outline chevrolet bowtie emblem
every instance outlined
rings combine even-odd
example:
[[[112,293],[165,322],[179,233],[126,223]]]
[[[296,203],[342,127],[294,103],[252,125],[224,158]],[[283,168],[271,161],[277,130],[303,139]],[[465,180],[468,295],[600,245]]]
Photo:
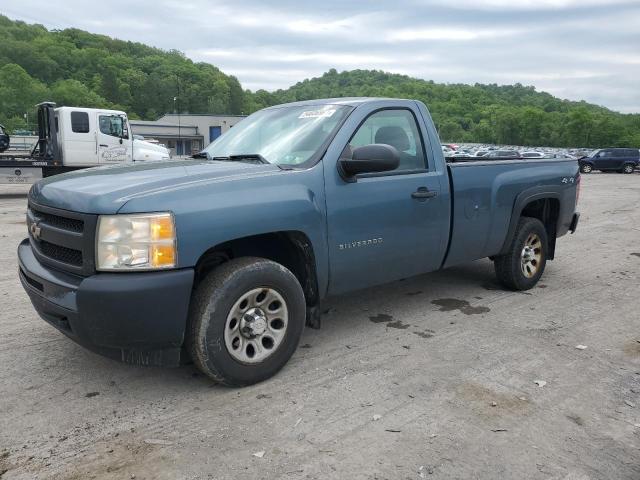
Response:
[[[30,226],[30,232],[33,237],[36,241],[40,239],[41,230],[40,226],[36,223],[32,223]]]

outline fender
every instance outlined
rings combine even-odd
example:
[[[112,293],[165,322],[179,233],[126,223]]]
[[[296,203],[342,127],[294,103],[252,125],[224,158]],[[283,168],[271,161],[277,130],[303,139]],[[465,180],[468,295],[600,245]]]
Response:
[[[525,190],[516,196],[506,237],[502,247],[498,255],[502,255],[506,253],[515,235],[518,222],[524,208],[530,203],[537,200],[552,198],[561,202],[562,194],[562,186],[547,186],[541,186],[533,187]],[[552,259],[555,245],[555,236],[549,240],[554,243],[550,246],[550,259]]]

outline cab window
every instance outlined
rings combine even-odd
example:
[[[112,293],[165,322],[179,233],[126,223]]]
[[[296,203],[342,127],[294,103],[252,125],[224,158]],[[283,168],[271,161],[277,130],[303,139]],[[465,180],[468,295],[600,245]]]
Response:
[[[389,109],[379,111],[372,114],[361,124],[349,143],[351,149],[371,144],[385,144],[395,147],[400,154],[400,163],[397,170],[424,170],[426,166],[424,151],[416,120],[411,112],[405,109]]]
[[[99,115],[99,126],[100,132],[106,135],[112,136],[120,138],[128,138],[128,133],[126,125],[124,118],[118,115]]]
[[[71,113],[71,120],[72,132],[77,133],[89,133],[90,129],[89,124],[89,117],[87,112],[80,112],[76,111]],[[57,116],[56,119],[57,122]]]

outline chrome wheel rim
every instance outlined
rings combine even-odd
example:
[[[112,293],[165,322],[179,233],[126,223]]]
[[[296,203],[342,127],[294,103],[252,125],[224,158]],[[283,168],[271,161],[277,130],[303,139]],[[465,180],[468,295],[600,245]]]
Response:
[[[590,165],[585,165],[583,168],[583,172],[586,173],[590,173],[592,169]]]
[[[627,173],[631,173],[633,171],[633,167],[631,165],[627,165],[624,167],[624,171]]]
[[[540,237],[535,233],[530,233],[525,243],[521,253],[521,268],[523,275],[527,278],[532,278],[538,273],[542,259],[543,252],[542,251],[542,243]]]
[[[286,303],[280,293],[271,288],[263,287],[251,290],[240,296],[231,309],[226,320],[224,335],[225,345],[229,354],[236,360],[243,363],[253,364],[262,362],[273,354],[283,342],[288,324],[288,311]]]

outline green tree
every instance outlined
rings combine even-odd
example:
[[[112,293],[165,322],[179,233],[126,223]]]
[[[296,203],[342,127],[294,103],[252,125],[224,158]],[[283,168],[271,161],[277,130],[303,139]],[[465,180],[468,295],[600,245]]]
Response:
[[[96,93],[91,90],[84,84],[76,80],[68,79],[58,81],[52,86],[51,91],[52,98],[58,105],[90,107],[101,107],[110,106],[110,103]]]
[[[45,27],[12,20],[0,14],[0,123],[18,125],[24,121],[24,112],[34,113],[34,104],[52,99],[61,104],[116,108],[126,111],[133,118],[154,119],[177,108],[182,112],[205,113],[247,114],[274,104],[328,97],[373,96],[417,99],[427,104],[442,138],[449,141],[580,147],[621,146],[640,147],[640,114],[621,114],[596,105],[559,99],[525,85],[443,84],[375,70],[329,71],[319,77],[303,80],[288,88],[272,92],[244,90],[236,78],[225,74],[211,64],[192,61],[176,50],[166,51],[138,43],[119,40],[74,29],[48,31]]]
[[[49,91],[46,86],[39,81],[33,78],[21,67],[15,64],[6,64],[0,68],[0,112],[2,112],[2,117],[0,123],[4,120],[14,117],[22,117],[26,112],[30,115],[35,114],[35,105],[47,99],[49,95]]]

